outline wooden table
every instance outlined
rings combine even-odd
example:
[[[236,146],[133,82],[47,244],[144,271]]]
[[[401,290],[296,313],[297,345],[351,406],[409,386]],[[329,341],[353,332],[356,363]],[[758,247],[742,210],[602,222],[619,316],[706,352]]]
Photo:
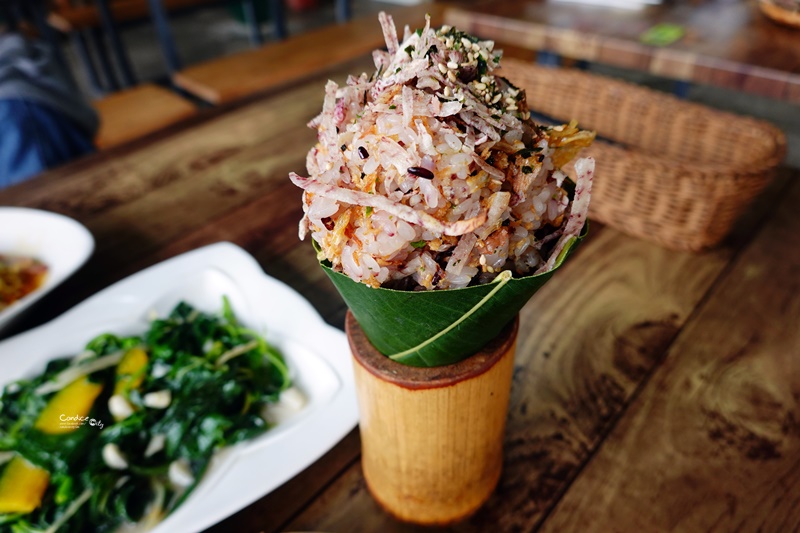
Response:
[[[523,310],[505,448],[505,469],[496,495],[471,520],[450,529],[463,532],[562,531],[792,531],[800,527],[800,221],[798,173],[784,170],[722,248],[703,254],[677,253],[596,224],[579,252]],[[97,249],[87,266],[40,302],[22,326],[32,326],[56,315],[114,281],[171,256],[220,240],[234,241],[254,255],[267,272],[302,292],[329,322],[341,327],[346,307],[316,263],[311,244],[298,242],[296,224],[301,214],[300,193],[286,178],[290,170],[303,171],[305,154],[316,136],[304,125],[321,107],[324,77],[318,77],[230,108],[208,111],[159,137],[109,150],[0,193],[0,205],[28,206],[60,212],[82,221],[96,237]],[[359,462],[359,437],[355,430],[320,460],[279,489],[211,529],[215,532],[305,531],[354,532],[415,531],[413,527],[396,523],[379,509],[366,490]],[[369,67],[361,60],[333,73],[336,80]]]
[[[445,18],[447,23],[489,39],[521,47],[552,52],[571,58],[637,70],[678,80],[713,85],[800,103],[800,31],[775,24],[760,13],[755,0],[708,0],[693,2],[670,2],[637,10],[629,10],[541,0],[502,0],[448,9]],[[642,33],[655,25],[665,23],[681,25],[686,33],[679,41],[664,47],[647,46],[639,41]]]

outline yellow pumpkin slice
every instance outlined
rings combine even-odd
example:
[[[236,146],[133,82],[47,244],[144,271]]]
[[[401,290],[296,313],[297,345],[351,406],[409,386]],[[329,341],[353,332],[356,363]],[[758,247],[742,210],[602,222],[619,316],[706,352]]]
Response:
[[[140,386],[144,379],[148,357],[147,353],[142,349],[137,347],[127,351],[121,360],[117,367],[117,380],[115,385],[114,394],[123,394]]]
[[[16,456],[8,464],[0,476],[0,513],[29,513],[39,507],[43,496],[48,486],[50,477],[49,473],[45,470],[32,464],[20,456]]]
[[[36,420],[34,428],[48,434],[64,434],[69,433],[81,426],[81,417],[86,417],[90,411],[96,399],[102,391],[102,385],[90,381],[88,377],[84,376],[77,379],[60,390],[49,401]]]

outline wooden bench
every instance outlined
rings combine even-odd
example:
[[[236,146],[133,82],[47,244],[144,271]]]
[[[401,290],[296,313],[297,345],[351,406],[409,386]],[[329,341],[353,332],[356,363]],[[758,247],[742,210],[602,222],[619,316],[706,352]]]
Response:
[[[195,105],[167,89],[151,84],[143,84],[138,86],[115,93],[93,103],[100,117],[100,128],[95,140],[98,149],[105,149],[120,145],[157,131],[196,114],[197,110]]]
[[[372,15],[289,38],[282,42],[266,45],[260,48],[235,54],[181,70],[172,77],[176,85],[206,101],[216,104],[224,103],[304,78],[312,74],[356,58],[384,45],[384,40],[377,16]],[[404,24],[414,28],[423,25],[426,12],[431,15],[433,24],[439,25],[444,17],[445,4],[425,4],[418,6],[391,10],[401,39]]]

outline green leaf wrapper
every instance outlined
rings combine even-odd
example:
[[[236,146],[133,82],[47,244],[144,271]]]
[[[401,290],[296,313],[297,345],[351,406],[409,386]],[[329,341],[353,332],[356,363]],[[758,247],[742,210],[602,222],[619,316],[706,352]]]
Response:
[[[432,367],[456,363],[477,352],[503,329],[574,251],[588,232],[588,222],[580,234],[564,247],[552,270],[545,273],[518,278],[510,278],[510,272],[501,274],[492,283],[451,290],[405,291],[371,287],[353,280],[345,274],[334,271],[328,261],[322,261],[321,265],[342,296],[372,344],[383,354],[400,363],[421,367]]]

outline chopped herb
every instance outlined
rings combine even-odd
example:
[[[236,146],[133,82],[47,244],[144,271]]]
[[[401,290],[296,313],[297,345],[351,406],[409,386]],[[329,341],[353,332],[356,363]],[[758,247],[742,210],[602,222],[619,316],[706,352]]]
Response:
[[[422,30],[423,29],[419,28],[414,32],[418,35],[416,36],[421,36],[422,32]]]
[[[486,62],[482,57],[478,56],[477,59],[477,64],[478,76],[482,76],[486,75],[488,71],[488,67]]]
[[[399,66],[395,71],[395,73],[399,73],[401,69]]]
[[[373,207],[371,206],[367,206],[365,210],[365,215],[368,217],[372,215],[373,211]]]
[[[369,154],[365,147],[361,146],[358,149],[358,153],[361,159],[367,159],[369,156]]]
[[[340,151],[345,151],[347,147],[344,143],[343,145],[341,145],[340,149],[342,150]]]
[[[364,91],[364,95],[363,104],[365,107],[367,103],[367,91]]]
[[[389,108],[390,109],[394,110],[395,109],[398,107],[395,105],[390,105]]]
[[[408,45],[404,50],[410,57],[412,53],[414,50],[415,52],[415,47],[412,45]]]
[[[412,247],[417,248],[422,248],[426,245],[426,241],[424,240],[418,240],[420,241],[415,241],[410,243]]]
[[[518,152],[518,153],[521,157],[526,159],[532,156],[532,151],[529,149],[524,149]]]
[[[425,55],[426,57],[430,57],[433,53],[434,54],[438,53],[438,48],[436,45],[432,45],[428,50]]]
[[[522,169],[523,173],[527,174],[531,174],[533,171],[533,169],[529,166],[525,165],[527,166],[523,166]]]

